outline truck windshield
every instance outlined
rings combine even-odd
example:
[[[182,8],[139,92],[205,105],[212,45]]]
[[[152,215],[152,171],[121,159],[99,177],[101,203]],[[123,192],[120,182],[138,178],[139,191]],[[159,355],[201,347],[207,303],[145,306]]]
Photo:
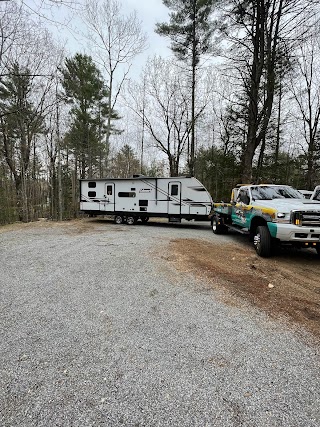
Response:
[[[288,198],[294,198],[303,199],[303,195],[293,188],[288,186],[258,186],[256,187],[251,187],[252,196],[253,200],[268,200]]]
[[[312,198],[314,200],[320,201],[320,186],[317,186],[314,191],[314,194]]]

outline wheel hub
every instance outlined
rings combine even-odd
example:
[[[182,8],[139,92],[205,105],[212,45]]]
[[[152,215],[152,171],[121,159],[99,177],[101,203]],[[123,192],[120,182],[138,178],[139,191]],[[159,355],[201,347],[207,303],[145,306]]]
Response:
[[[253,242],[256,247],[260,245],[261,239],[260,234],[256,234],[254,237],[254,241]]]

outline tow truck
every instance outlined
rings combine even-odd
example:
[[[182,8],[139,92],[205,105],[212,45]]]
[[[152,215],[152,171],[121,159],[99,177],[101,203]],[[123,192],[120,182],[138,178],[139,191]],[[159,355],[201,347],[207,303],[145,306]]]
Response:
[[[301,193],[293,187],[286,185],[263,184],[257,185],[252,184],[248,185],[239,185],[232,190],[230,203],[214,203],[209,216],[214,234],[225,234],[230,230],[249,235],[252,241],[257,254],[262,257],[271,257],[275,245],[289,245],[301,248],[314,248],[320,256],[320,201],[305,199]]]

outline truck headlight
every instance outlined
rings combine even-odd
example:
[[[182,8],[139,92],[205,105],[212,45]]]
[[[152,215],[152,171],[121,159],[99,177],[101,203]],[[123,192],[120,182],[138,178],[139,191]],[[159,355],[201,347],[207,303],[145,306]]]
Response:
[[[288,213],[278,212],[274,221],[274,222],[283,223],[290,223],[290,214]]]

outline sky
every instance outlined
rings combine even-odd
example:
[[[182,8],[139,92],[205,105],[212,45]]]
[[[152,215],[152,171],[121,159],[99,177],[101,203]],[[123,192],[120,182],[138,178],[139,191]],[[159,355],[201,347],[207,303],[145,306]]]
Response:
[[[124,15],[129,14],[135,10],[138,18],[141,22],[142,31],[147,34],[147,49],[134,60],[132,70],[133,77],[137,78],[148,58],[156,54],[166,57],[172,56],[169,47],[169,41],[165,38],[158,35],[154,32],[156,22],[164,22],[168,21],[168,9],[163,5],[162,0],[118,0],[122,7],[122,11]],[[87,51],[86,41],[81,38],[77,32],[85,31],[83,24],[77,17],[77,13],[73,11],[72,18],[70,18],[70,13],[65,7],[42,9],[48,18],[47,25],[55,38],[61,41],[69,55],[79,52]],[[44,3],[40,0],[24,0],[24,4],[32,10],[39,10],[39,5]],[[56,22],[65,22],[67,25],[58,26],[51,23],[51,21]]]
[[[168,21],[168,8],[164,6],[161,0],[121,0],[123,7],[123,11],[127,10],[129,12],[136,10],[138,18],[142,21],[142,29],[147,35],[148,39],[147,43],[149,45],[145,52],[139,55],[134,62],[134,68],[133,72],[135,76],[140,68],[141,69],[146,62],[147,58],[156,54],[165,57],[171,56],[171,52],[169,48],[169,40],[160,36],[154,32],[156,22],[164,22]]]
[[[169,40],[156,34],[154,31],[156,22],[167,22],[169,18],[168,13],[168,9],[163,5],[162,0],[118,0],[122,7],[123,15],[129,14],[135,10],[138,18],[141,22],[142,32],[146,33],[148,46],[146,50],[137,56],[134,60],[128,77],[139,81],[142,70],[147,61],[148,57],[152,57],[156,54],[165,58],[172,57],[172,53],[169,47]],[[70,11],[63,7],[53,7],[51,0],[20,0],[32,11],[41,10],[49,19],[43,20],[46,24],[56,40],[58,40],[64,45],[67,56],[71,56],[77,52],[90,54],[86,41],[79,36],[81,30],[85,33],[85,28],[74,10],[71,20],[70,15]],[[126,110],[121,107],[121,98],[116,106],[117,111],[121,110],[121,114],[124,119],[122,122],[122,130],[126,125],[128,128],[123,134],[118,137],[114,137],[113,142],[114,148],[118,148],[123,145],[123,138],[127,138],[124,142],[132,145],[139,153],[140,147],[140,135],[132,134]],[[160,154],[149,150],[149,153],[145,152],[144,161],[148,161],[146,157],[154,158]],[[47,9],[43,9],[43,5],[46,1],[50,7]],[[135,132],[140,129],[139,123],[135,128]],[[58,25],[57,22],[64,23],[64,25]]]

